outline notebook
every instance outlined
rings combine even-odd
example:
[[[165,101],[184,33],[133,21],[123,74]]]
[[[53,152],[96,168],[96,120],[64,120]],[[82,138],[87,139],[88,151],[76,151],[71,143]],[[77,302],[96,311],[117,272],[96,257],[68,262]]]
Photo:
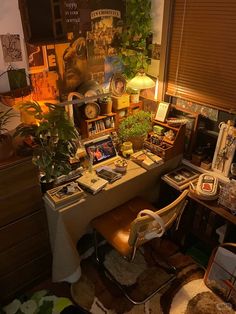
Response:
[[[84,145],[87,155],[91,158],[92,162],[93,168],[97,168],[99,165],[99,167],[103,165],[112,163],[119,158],[120,158],[118,155],[111,137],[110,135],[106,135],[92,140],[86,141],[85,140]]]

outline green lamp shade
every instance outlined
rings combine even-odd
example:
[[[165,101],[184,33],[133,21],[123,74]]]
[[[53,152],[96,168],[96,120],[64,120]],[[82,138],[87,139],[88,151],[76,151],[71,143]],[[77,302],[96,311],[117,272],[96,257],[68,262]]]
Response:
[[[135,89],[146,89],[151,88],[155,86],[155,82],[143,72],[138,72],[136,76],[128,82],[128,87]]]

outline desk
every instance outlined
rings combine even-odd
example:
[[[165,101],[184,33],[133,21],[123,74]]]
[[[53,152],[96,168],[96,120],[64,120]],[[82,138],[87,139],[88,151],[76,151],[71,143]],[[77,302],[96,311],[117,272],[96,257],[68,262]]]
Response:
[[[131,161],[128,161],[127,173],[120,179],[111,184],[107,185],[104,190],[95,195],[86,193],[86,198],[61,209],[55,211],[47,202],[45,198],[44,200],[47,214],[50,239],[53,257],[52,274],[52,280],[55,282],[61,281],[76,282],[79,278],[81,274],[80,267],[80,258],[76,249],[77,242],[89,229],[89,224],[92,219],[118,206],[132,198],[138,195],[144,196],[150,200],[157,195],[158,188],[160,180],[162,174],[171,170],[179,164],[181,156],[178,156],[148,171]]]

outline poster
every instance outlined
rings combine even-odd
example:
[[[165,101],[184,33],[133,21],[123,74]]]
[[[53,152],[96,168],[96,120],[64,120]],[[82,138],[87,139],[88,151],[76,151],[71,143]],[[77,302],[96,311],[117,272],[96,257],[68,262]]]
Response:
[[[3,52],[3,56],[4,62],[9,62],[7,63],[22,61],[22,53],[20,41],[20,35],[18,34],[7,34],[5,35],[1,35],[1,43]]]
[[[47,60],[46,51],[46,47],[44,46],[37,46],[29,44],[26,44],[27,51],[29,64],[29,73],[31,74],[40,72],[48,70]]]

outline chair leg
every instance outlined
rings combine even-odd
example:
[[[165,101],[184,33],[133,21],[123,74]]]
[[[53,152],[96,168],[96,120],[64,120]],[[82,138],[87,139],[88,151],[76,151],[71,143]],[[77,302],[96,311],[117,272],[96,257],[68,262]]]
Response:
[[[94,242],[95,258],[97,263],[100,264],[101,264],[101,262],[99,258],[98,249],[97,233],[95,229],[93,231]]]

